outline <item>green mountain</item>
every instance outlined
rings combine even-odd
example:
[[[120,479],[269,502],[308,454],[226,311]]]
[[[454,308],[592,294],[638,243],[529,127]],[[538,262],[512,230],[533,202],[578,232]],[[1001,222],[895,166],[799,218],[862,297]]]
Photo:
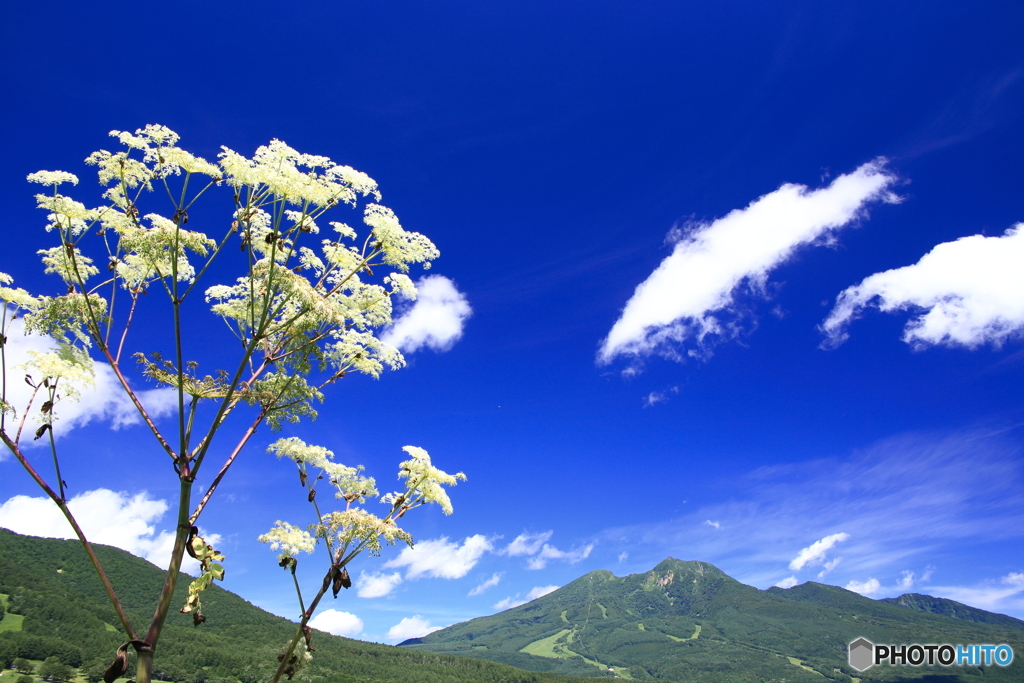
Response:
[[[969,681],[1024,681],[1024,662],[1016,661],[1008,667],[872,667],[861,675],[847,665],[847,646],[860,636],[879,644],[1009,644],[1024,658],[1024,622],[926,596],[904,596],[894,602],[873,600],[844,589],[810,582],[788,589],[772,588],[764,591],[742,584],[708,563],[668,559],[647,573],[618,577],[607,571],[594,571],[537,600],[492,616],[474,619],[401,644],[409,650],[483,658],[535,671],[597,676],[613,671],[619,677],[640,680],[711,681],[778,681],[820,683],[827,681]]]
[[[0,637],[0,664],[6,669],[16,657],[40,661],[52,655],[85,674],[110,664],[117,647],[127,640],[79,542],[21,536],[0,527]],[[193,628],[190,616],[172,611],[155,656],[155,672],[160,679],[177,683],[258,683],[268,679],[276,665],[276,654],[294,632],[294,623],[263,611],[235,595],[215,586],[202,594],[207,623]],[[396,647],[363,642],[316,632],[312,644],[316,649],[312,665],[301,671],[295,680],[312,683],[584,683],[579,679],[529,672],[483,660],[415,652]],[[149,623],[165,572],[146,561],[115,548],[97,545],[95,549],[137,629]],[[181,574],[176,604],[184,604],[186,588],[192,577]]]
[[[948,599],[913,593],[908,593],[895,598],[885,598],[880,601],[892,604],[934,614],[942,615],[979,623],[998,625],[1013,629],[1021,629],[1024,623],[1020,620],[1004,615],[989,612]]]

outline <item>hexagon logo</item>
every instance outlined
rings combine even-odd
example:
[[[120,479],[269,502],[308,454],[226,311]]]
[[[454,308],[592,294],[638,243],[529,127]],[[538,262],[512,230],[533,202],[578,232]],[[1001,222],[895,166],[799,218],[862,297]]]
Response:
[[[849,665],[860,673],[873,666],[873,653],[874,647],[873,643],[862,637],[849,643],[848,659]]]

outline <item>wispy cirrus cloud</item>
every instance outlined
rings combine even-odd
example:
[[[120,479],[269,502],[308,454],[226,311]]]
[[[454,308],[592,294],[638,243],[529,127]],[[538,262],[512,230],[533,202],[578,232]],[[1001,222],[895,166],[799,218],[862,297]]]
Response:
[[[692,513],[657,523],[609,529],[598,536],[603,548],[628,547],[632,559],[649,556],[654,562],[685,547],[687,556],[711,562],[741,581],[757,586],[791,586],[809,579],[820,580],[820,569],[834,585],[847,586],[852,582],[862,592],[874,589],[870,579],[878,580],[878,593],[895,595],[905,591],[908,570],[920,575],[914,586],[927,585],[936,567],[950,554],[962,553],[963,544],[984,540],[1016,548],[1024,539],[1024,462],[1017,428],[1002,430],[971,430],[946,434],[910,434],[887,439],[850,455],[761,468],[729,481],[727,499],[695,509]],[[1002,607],[1024,617],[1024,608],[1008,598]],[[843,550],[841,564],[828,556],[841,542]],[[991,595],[1016,595],[1000,584]],[[719,529],[709,528],[708,519],[722,523]]]
[[[663,392],[653,391],[652,390],[644,400],[643,405],[644,408],[652,407],[669,399],[669,394],[679,394],[679,386],[673,386]]]
[[[1009,609],[1019,612],[1024,612],[1024,572],[1011,572],[998,579],[988,579],[971,586],[928,586],[927,590],[931,594],[950,599],[983,609],[994,611],[1005,611]]]
[[[998,238],[975,235],[937,245],[915,264],[874,274],[839,294],[835,307],[820,327],[826,338],[822,346],[834,348],[848,339],[848,326],[867,309],[874,307],[889,313],[912,311],[912,318],[904,328],[903,341],[915,347],[941,346],[974,348],[987,344],[996,346],[1024,334],[1024,223],[1013,226]]]
[[[475,587],[468,593],[468,598],[482,594],[490,588],[499,584],[503,576],[504,572],[497,572],[492,574],[492,576]]]
[[[769,274],[793,255],[802,246],[828,242],[840,230],[864,215],[868,204],[879,201],[895,202],[899,200],[890,190],[897,177],[885,169],[885,159],[877,159],[835,179],[829,186],[814,191],[803,185],[788,184],[719,219],[669,234],[674,248],[649,277],[638,286],[600,347],[597,362],[607,364],[620,355],[639,359],[655,353],[677,359],[706,355],[715,340],[732,339],[743,331],[735,305],[737,295],[744,291],[764,296]]]

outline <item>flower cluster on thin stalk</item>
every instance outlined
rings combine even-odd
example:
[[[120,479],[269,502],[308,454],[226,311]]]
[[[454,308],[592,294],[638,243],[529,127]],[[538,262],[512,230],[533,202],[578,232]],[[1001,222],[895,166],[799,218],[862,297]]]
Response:
[[[360,505],[379,495],[375,480],[362,474],[363,467],[349,467],[334,461],[334,454],[324,447],[308,444],[294,436],[275,441],[267,450],[291,461],[297,466],[300,484],[306,491],[306,497],[313,507],[316,521],[304,528],[278,520],[270,531],[257,539],[279,553],[279,565],[291,572],[301,612],[299,628],[283,655],[279,656],[280,665],[275,680],[283,674],[290,679],[308,660],[311,633],[306,625],[326,591],[331,588],[335,599],[342,587],[349,588],[352,584],[346,566],[363,551],[375,556],[380,554],[383,544],[393,545],[401,541],[412,547],[412,536],[398,526],[397,521],[411,510],[429,503],[437,503],[445,514],[452,514],[452,504],[445,488],[467,478],[463,473],[449,474],[434,466],[426,450],[412,446],[403,447],[410,458],[399,464],[398,480],[404,482],[403,490],[386,494],[379,499],[386,511],[383,516],[376,515]],[[312,553],[322,539],[329,557],[329,567],[319,592],[307,608],[296,575],[299,553]],[[344,503],[340,509],[325,513],[317,499],[322,484],[333,490],[335,499]],[[302,644],[301,656],[292,654],[298,644]]]
[[[94,353],[107,363],[181,481],[182,498],[168,583],[148,635],[137,637],[109,582],[104,584],[133,646],[140,654],[140,683],[149,683],[153,653],[183,552],[194,555],[204,567],[186,606],[200,624],[199,591],[224,573],[219,554],[198,536],[197,521],[214,491],[258,426],[267,423],[274,431],[305,417],[313,418],[326,386],[354,371],[379,377],[383,369],[404,366],[403,354],[377,337],[374,331],[392,322],[392,296],[414,299],[417,291],[407,272],[413,264],[428,268],[439,252],[425,236],[405,230],[392,210],[383,205],[377,183],[362,173],[324,157],[300,153],[277,139],[257,149],[251,159],[225,147],[213,162],[180,148],[178,135],[164,126],[150,125],[134,132],[112,131],[121,151],[97,150],[85,160],[97,168],[103,202],[92,207],[64,193],[79,180],[66,171],[39,171],[26,178],[46,189],[35,196],[55,244],[39,251],[45,272],[60,279],[56,294],[36,296],[14,286],[11,278],[0,272],[0,438],[42,489],[59,505],[90,554],[88,541],[67,508],[53,433],[59,399],[76,397],[92,380]],[[392,511],[380,519],[353,505],[376,493],[371,480],[324,459],[297,459],[334,483],[346,508],[320,517],[312,532],[283,525],[272,532],[280,547],[291,554],[318,539],[326,540],[342,562],[355,551],[378,551],[380,542],[412,541],[394,522],[414,506],[432,501],[451,511],[441,485],[455,481],[430,465],[425,453],[411,453],[408,482],[416,485],[385,499]],[[146,377],[177,392],[176,439],[157,425],[123,371],[122,357],[131,344],[132,322],[154,292],[165,294],[173,316],[166,349],[131,354]],[[201,376],[189,354],[199,337],[208,338],[207,322],[187,324],[184,302],[199,294],[238,342],[239,354],[234,364]],[[13,316],[23,317],[25,333],[47,335],[58,342],[55,351],[33,354],[23,369],[33,390],[27,406],[10,405],[5,350]],[[249,405],[248,424],[190,515],[191,488],[225,421],[243,405]],[[38,439],[48,430],[58,486],[52,488],[21,451],[22,428],[33,410],[39,414]],[[216,271],[210,266],[233,245],[244,253],[244,268],[239,277],[217,284],[201,283]],[[219,192],[230,196],[230,209],[211,219],[199,219],[197,200]],[[362,236],[346,222],[330,220],[341,207],[360,210],[366,229]],[[105,580],[98,558],[90,555],[101,577]],[[200,406],[210,406],[204,419],[198,419]]]

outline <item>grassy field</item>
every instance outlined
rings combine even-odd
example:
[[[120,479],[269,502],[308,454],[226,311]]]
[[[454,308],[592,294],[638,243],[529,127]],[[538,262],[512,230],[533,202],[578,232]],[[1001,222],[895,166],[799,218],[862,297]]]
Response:
[[[22,631],[23,616],[8,613],[5,609],[4,617],[0,621],[0,632],[9,631]],[[8,602],[8,595],[0,593],[0,600],[6,609]]]
[[[605,665],[582,656],[564,646],[572,643],[576,631],[569,629],[563,629],[554,635],[532,642],[520,649],[520,652],[536,656],[551,658],[565,658],[578,657],[587,663],[603,671],[610,669]],[[619,667],[612,667],[621,678],[631,679],[627,669]]]
[[[532,642],[520,649],[520,651],[530,655],[552,658],[566,658],[576,655],[562,646],[559,641],[568,643],[572,642],[572,631],[569,629],[564,629],[549,637]]]

